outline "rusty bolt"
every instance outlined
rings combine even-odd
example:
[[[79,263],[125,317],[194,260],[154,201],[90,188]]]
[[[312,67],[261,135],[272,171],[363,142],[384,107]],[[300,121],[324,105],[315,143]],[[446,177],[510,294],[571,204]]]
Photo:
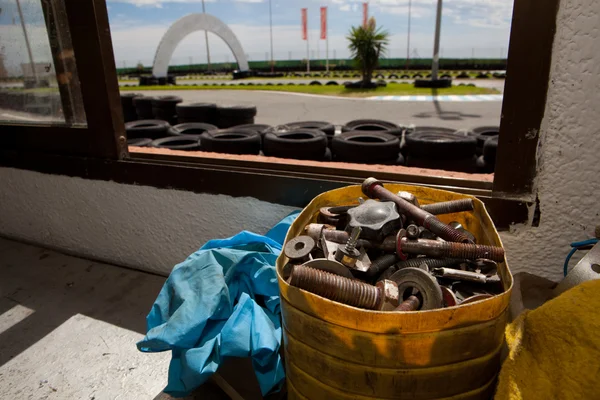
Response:
[[[421,306],[421,302],[417,296],[411,295],[394,310],[396,311],[403,312],[418,311]]]
[[[372,278],[380,274],[385,270],[394,265],[398,260],[397,256],[394,254],[386,254],[376,259],[372,262],[370,267],[366,274],[368,278]]]
[[[420,225],[432,231],[443,239],[453,242],[470,243],[469,239],[461,233],[445,224],[431,214],[401,198],[383,187],[382,183],[374,178],[367,178],[362,185],[362,190],[364,194],[372,198],[376,198],[385,201],[390,201],[395,203],[400,213],[406,214],[408,218],[413,220]]]
[[[398,256],[408,254],[424,255],[429,257],[440,258],[469,259],[478,259],[482,258],[500,262],[504,261],[504,257],[505,253],[503,247],[469,244],[461,243],[445,242],[423,239],[409,240],[405,237],[397,239],[397,252]]]
[[[427,264],[429,268],[451,267],[460,263],[462,260],[449,259],[423,258],[415,258],[406,260],[400,261],[396,264],[397,269],[408,268],[419,268],[423,263]]]
[[[360,308],[375,310],[382,310],[389,307],[394,304],[394,292],[395,294],[395,305],[392,309],[398,305],[398,293],[397,284],[394,291],[394,282],[387,281],[374,286],[368,284],[357,280],[347,278],[327,272],[308,267],[301,265],[295,265],[292,269],[288,284],[337,302]]]
[[[433,215],[437,215],[448,214],[467,211],[474,211],[474,204],[472,199],[461,199],[457,200],[435,203],[427,205],[423,205],[421,208],[429,213]]]

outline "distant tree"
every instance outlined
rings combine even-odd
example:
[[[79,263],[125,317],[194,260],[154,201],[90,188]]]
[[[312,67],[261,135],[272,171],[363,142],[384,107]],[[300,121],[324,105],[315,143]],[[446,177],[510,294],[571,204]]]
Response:
[[[375,18],[371,17],[368,22],[367,26],[352,27],[347,39],[349,42],[349,49],[358,69],[361,73],[362,77],[362,87],[369,87],[373,86],[372,82],[373,74],[379,63],[379,59],[386,51],[389,44],[389,34],[388,32],[376,27],[376,23]]]
[[[136,70],[141,73],[144,69],[144,65],[141,62],[136,65]]]

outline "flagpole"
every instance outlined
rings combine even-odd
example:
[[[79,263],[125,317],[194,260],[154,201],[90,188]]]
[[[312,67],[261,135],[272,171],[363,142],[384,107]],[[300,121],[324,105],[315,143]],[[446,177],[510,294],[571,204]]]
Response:
[[[309,39],[308,19],[308,15],[306,17],[306,32],[307,52],[307,73],[310,73],[310,58]],[[306,14],[308,14],[308,9],[307,11],[306,9]]]
[[[326,7],[326,16],[325,21],[326,27],[325,31],[326,35],[326,72],[329,73],[329,44],[328,25],[328,10]]]

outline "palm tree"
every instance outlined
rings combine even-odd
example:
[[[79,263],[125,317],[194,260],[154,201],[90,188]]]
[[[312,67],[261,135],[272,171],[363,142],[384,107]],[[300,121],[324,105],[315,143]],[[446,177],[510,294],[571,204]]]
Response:
[[[376,27],[376,21],[372,16],[368,22],[367,26],[352,27],[347,39],[349,42],[349,48],[351,55],[362,75],[362,87],[375,87],[372,83],[373,72],[377,68],[380,56],[386,52],[389,41],[389,34],[388,32]]]

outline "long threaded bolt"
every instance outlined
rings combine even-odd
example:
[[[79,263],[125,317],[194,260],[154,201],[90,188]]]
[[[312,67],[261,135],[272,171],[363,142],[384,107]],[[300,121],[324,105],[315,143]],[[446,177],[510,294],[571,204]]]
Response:
[[[371,198],[376,198],[385,201],[390,201],[395,203],[399,212],[406,215],[408,219],[414,220],[415,222],[436,234],[443,239],[452,242],[469,243],[470,241],[465,235],[443,223],[432,214],[410,203],[388,190],[384,188],[382,183],[374,178],[368,178],[363,182],[362,187],[363,193]]]
[[[381,273],[385,270],[394,265],[398,260],[396,254],[386,254],[376,259],[372,262],[370,267],[366,274],[368,278],[373,278]]]
[[[347,252],[352,253],[355,249],[361,233],[363,228],[359,227],[354,227],[346,244],[345,249]]]
[[[399,239],[397,243],[397,254],[414,254],[437,258],[470,259],[487,259],[499,262],[503,262],[505,253],[503,247],[470,244],[447,242],[443,242],[425,239],[409,240],[405,237]]]
[[[421,302],[417,296],[411,295],[395,309],[395,311],[404,312],[416,311],[420,308],[421,304]]]
[[[453,266],[461,262],[463,260],[449,259],[423,258],[414,258],[397,262],[395,266],[399,269],[408,268],[419,268],[423,263],[427,264],[430,269],[434,268],[449,267]]]
[[[376,309],[380,303],[382,295],[379,288],[360,281],[347,278],[323,271],[301,265],[294,266],[288,283],[291,285],[337,302],[360,308],[371,309]]]
[[[472,199],[459,199],[461,200],[456,200],[425,205],[421,206],[421,209],[433,215],[438,215],[455,213],[459,212],[472,211],[474,210],[474,204]]]

